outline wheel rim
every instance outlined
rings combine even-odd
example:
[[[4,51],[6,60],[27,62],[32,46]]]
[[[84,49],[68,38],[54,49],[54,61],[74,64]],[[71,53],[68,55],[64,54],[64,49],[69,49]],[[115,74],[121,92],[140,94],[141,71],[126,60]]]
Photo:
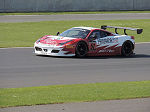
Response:
[[[124,47],[124,53],[128,55],[129,54],[132,52],[132,45],[130,43],[126,43]]]
[[[77,49],[78,49],[79,56],[80,55],[82,56],[86,54],[87,49],[85,45],[86,44],[81,43],[83,44],[79,44]]]

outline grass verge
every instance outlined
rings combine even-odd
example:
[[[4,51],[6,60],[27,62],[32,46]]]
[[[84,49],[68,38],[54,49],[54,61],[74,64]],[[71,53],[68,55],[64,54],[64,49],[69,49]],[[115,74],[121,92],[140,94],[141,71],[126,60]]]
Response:
[[[122,82],[102,83],[83,84],[63,85],[56,85],[46,86],[36,87],[16,88],[0,88],[0,107],[19,106],[35,105],[46,104],[55,104],[59,103],[76,102],[98,101],[103,100],[107,100],[124,99],[137,98],[150,97],[150,81],[138,81],[134,82]]]
[[[86,12],[34,12],[20,13],[0,13],[0,15],[50,15],[65,14],[104,14],[119,13],[150,13],[150,11],[88,11]]]
[[[138,28],[143,28],[144,30],[143,34],[139,35],[138,35],[134,32],[128,31],[129,36],[130,35],[134,35],[136,38],[136,42],[150,42],[150,37],[149,39],[150,31],[150,19],[145,19],[141,20],[96,20],[78,21],[52,21],[34,22],[15,23],[0,23],[0,47],[31,47],[36,40],[42,36],[47,35],[56,35],[56,32],[61,32],[72,27],[81,26],[98,27],[99,29],[101,25],[109,25],[118,26]],[[118,30],[119,32],[123,34],[123,30]],[[115,30],[111,30],[109,31],[113,31]]]

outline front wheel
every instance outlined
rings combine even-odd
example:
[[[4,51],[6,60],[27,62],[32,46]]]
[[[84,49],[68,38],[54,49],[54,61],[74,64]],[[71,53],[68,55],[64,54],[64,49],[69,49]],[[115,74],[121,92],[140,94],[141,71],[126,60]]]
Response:
[[[122,49],[121,50],[122,56],[127,56],[125,57],[130,56],[133,54],[134,46],[132,43],[133,42],[128,41],[126,42],[122,45]]]
[[[76,56],[77,57],[85,57],[88,51],[88,49],[86,43],[81,41],[81,42],[78,43],[76,47],[76,54],[75,52]]]

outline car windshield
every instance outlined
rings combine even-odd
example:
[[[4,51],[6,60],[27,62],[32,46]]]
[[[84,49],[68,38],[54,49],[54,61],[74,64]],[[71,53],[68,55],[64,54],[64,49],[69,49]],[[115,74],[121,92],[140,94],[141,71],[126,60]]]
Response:
[[[66,37],[80,38],[84,38],[89,34],[90,30],[78,28],[74,28],[67,30],[60,34],[59,36]]]

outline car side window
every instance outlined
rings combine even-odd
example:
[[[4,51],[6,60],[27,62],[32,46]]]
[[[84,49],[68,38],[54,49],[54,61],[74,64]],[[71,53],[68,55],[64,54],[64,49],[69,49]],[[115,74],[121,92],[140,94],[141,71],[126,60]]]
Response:
[[[96,35],[96,39],[103,38],[104,38],[110,35],[110,33],[108,32],[103,31],[99,30],[96,30],[94,31],[90,34],[89,39],[92,40],[93,36]]]
[[[92,39],[95,34],[96,38],[100,38],[100,31],[98,30],[93,31],[90,35],[89,38],[90,39]]]
[[[108,33],[104,31],[100,31],[100,37],[103,38],[108,36]]]

